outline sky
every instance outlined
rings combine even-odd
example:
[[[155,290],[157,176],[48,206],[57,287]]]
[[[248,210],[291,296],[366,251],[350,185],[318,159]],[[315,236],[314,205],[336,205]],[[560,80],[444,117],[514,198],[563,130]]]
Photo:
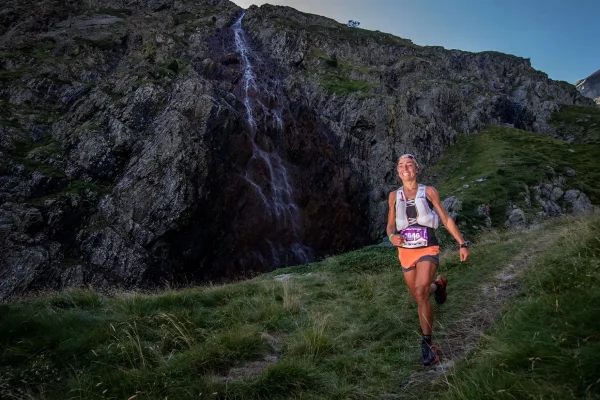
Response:
[[[457,49],[474,52],[493,50],[530,59],[533,67],[546,73],[552,79],[573,83],[590,75],[600,69],[600,0],[353,0],[232,0],[241,7],[246,9],[252,4],[261,5],[266,3],[289,6],[304,12],[325,16],[344,23],[352,19],[360,22],[360,28],[385,32],[411,40],[418,45],[442,46],[448,49]]]

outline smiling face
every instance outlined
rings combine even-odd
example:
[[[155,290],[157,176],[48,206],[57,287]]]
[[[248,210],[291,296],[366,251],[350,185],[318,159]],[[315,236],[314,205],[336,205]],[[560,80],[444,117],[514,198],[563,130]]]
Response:
[[[418,169],[416,162],[410,158],[406,157],[400,159],[397,166],[397,170],[400,178],[404,181],[412,181],[416,180]]]

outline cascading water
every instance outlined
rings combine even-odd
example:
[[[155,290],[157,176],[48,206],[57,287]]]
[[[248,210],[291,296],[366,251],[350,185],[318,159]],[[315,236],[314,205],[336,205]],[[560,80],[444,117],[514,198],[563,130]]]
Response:
[[[232,26],[234,35],[236,49],[241,59],[243,74],[238,88],[246,113],[247,130],[252,140],[252,146],[253,154],[246,168],[244,177],[252,190],[256,191],[263,202],[271,216],[276,222],[278,231],[286,232],[287,239],[283,241],[272,238],[263,239],[270,250],[270,261],[265,261],[264,255],[259,255],[263,262],[272,264],[271,268],[299,263],[311,262],[313,252],[311,248],[301,244],[300,214],[294,199],[294,195],[288,172],[281,157],[275,152],[273,143],[265,133],[268,128],[275,129],[278,135],[283,135],[284,125],[281,108],[277,106],[277,99],[281,97],[274,93],[272,80],[264,85],[255,73],[252,62],[253,55],[248,44],[242,26],[242,21],[246,13],[245,9],[241,15]],[[258,107],[264,118],[257,118],[254,112],[254,107]],[[266,103],[259,100],[260,94],[266,94],[269,99]],[[266,116],[272,121],[269,126]]]
[[[246,11],[244,10],[239,18],[235,22],[233,26],[235,42],[236,48],[242,59],[242,64],[244,72],[242,80],[244,91],[244,97],[243,101],[246,108],[247,116],[247,121],[253,129],[256,127],[250,102],[251,89],[256,91],[256,78],[253,71],[249,56],[249,48],[246,43],[245,36],[241,24],[242,19],[245,15]]]

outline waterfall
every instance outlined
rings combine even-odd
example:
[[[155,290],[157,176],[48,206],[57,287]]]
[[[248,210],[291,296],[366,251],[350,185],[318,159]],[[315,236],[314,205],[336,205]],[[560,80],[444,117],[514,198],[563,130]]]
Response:
[[[276,94],[277,85],[271,81],[264,84],[256,74],[252,62],[254,58],[245,33],[242,27],[242,21],[246,13],[245,9],[233,25],[234,39],[236,50],[241,60],[243,74],[240,82],[239,91],[246,113],[246,120],[252,140],[253,153],[243,177],[251,189],[257,192],[260,198],[264,203],[271,217],[275,219],[279,228],[286,231],[291,237],[288,243],[282,243],[266,237],[264,240],[271,252],[270,256],[271,268],[290,265],[288,254],[292,254],[292,261],[299,263],[305,263],[311,261],[313,257],[313,252],[311,248],[301,244],[300,214],[294,199],[294,193],[290,178],[284,162],[276,152],[274,146],[266,134],[267,124],[255,115],[253,108],[258,106],[264,115],[272,119],[271,129],[275,129],[278,135],[283,136],[284,132],[284,124],[281,107],[277,107],[277,100],[284,97]],[[261,174],[269,179],[266,188],[264,182],[258,182],[258,178]],[[267,105],[258,98],[262,94],[268,96]],[[276,87],[271,89],[268,85]]]
[[[244,73],[242,78],[244,90],[244,97],[243,101],[246,108],[247,116],[246,114],[247,121],[253,129],[257,128],[253,115],[252,108],[250,102],[250,92],[252,89],[256,92],[256,78],[253,71],[249,56],[249,50],[241,24],[242,19],[245,16],[246,10],[244,10],[239,18],[235,22],[233,26],[235,43],[236,48],[242,59],[242,64]]]

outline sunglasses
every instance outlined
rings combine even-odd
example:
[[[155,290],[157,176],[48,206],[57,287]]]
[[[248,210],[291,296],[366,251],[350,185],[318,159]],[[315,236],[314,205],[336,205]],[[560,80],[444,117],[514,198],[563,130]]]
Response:
[[[406,154],[402,155],[399,159],[399,160],[403,158],[409,158],[415,160],[416,160],[416,157],[414,155],[410,154]]]
[[[408,158],[414,161],[414,162],[418,169],[419,165],[419,164],[415,156],[407,153],[407,154],[402,155],[398,160],[398,162],[404,158]]]

